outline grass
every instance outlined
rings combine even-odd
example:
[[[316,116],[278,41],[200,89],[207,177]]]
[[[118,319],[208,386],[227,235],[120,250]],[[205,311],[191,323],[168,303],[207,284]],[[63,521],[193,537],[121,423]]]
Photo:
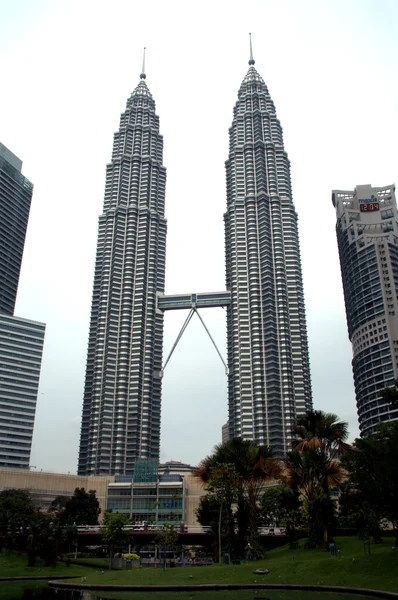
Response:
[[[72,565],[69,567],[59,560],[56,567],[46,567],[43,561],[38,559],[35,567],[31,567],[27,566],[27,559],[26,555],[19,556],[13,553],[8,554],[4,553],[0,553],[0,577],[28,577],[47,576],[52,579],[64,576],[72,576],[81,577],[86,575],[87,569],[79,565]],[[0,582],[1,588],[4,582]]]
[[[70,559],[70,564],[75,565],[91,567],[103,570],[107,569],[109,570],[109,558],[82,558],[80,559]],[[120,567],[113,566],[111,570],[120,570]]]
[[[0,577],[30,577],[45,576],[49,579],[54,579],[64,576],[75,576],[80,579],[75,580],[81,582],[81,577],[85,576],[88,569],[81,566],[75,565],[68,567],[63,562],[58,562],[56,567],[46,567],[43,561],[38,560],[35,567],[28,567],[26,555],[19,556],[13,553],[11,554],[0,553]],[[47,581],[34,581],[0,582],[0,596],[1,600],[19,600],[29,593],[31,597],[40,594],[43,589],[47,587]]]
[[[269,551],[267,559],[259,560],[245,565],[174,568],[165,570],[159,569],[140,569],[113,571],[97,569],[79,564],[68,567],[60,562],[56,568],[46,567],[40,564],[33,568],[26,566],[27,558],[14,555],[0,555],[0,577],[25,577],[31,575],[45,575],[52,579],[65,575],[73,575],[77,577],[76,582],[80,583],[80,577],[86,577],[86,583],[96,584],[137,585],[190,585],[212,583],[263,583],[329,585],[376,589],[390,591],[398,593],[398,549],[392,549],[393,539],[386,539],[381,545],[371,545],[371,555],[365,554],[363,542],[354,537],[336,538],[338,553],[336,558],[332,558],[322,550],[290,550],[287,546]],[[301,600],[299,593],[288,592],[291,596],[284,595],[284,591],[266,591],[256,595],[253,590],[247,598],[288,599]],[[269,568],[269,574],[265,576],[254,575],[253,570],[259,568]],[[210,598],[222,599],[222,592],[206,592],[206,600]],[[127,598],[123,595],[101,592],[101,597]],[[156,600],[166,597],[164,593],[153,593],[147,597]],[[183,596],[168,592],[166,600],[174,600],[174,596],[183,600]],[[241,591],[235,596],[241,600],[246,600],[246,593]],[[228,600],[234,600],[234,592],[228,592]],[[7,584],[7,589],[16,590],[15,584]],[[307,592],[302,597],[312,600],[311,593]],[[6,590],[3,581],[0,585],[2,595]],[[147,594],[140,593],[140,600],[146,600]],[[21,597],[10,593],[3,598]],[[195,599],[197,594],[189,593],[189,597]],[[331,600],[338,600],[337,596],[331,596]],[[197,595],[198,600],[204,597]],[[41,588],[39,582],[36,587]]]
[[[354,537],[336,538],[337,558],[331,558],[329,554],[321,550],[290,550],[287,546],[269,551],[267,559],[255,561],[249,564],[236,566],[221,566],[175,568],[164,571],[160,569],[134,569],[130,571],[106,571],[86,570],[87,583],[93,583],[128,585],[178,585],[214,583],[276,583],[344,586],[385,590],[398,593],[398,550],[392,550],[393,540],[388,539],[379,545],[371,545],[371,555],[365,554],[363,542]],[[253,573],[256,568],[269,568],[269,575],[260,576]]]

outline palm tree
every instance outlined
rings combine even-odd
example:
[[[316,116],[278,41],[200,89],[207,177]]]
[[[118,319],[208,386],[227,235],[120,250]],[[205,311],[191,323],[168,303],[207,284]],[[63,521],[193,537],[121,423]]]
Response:
[[[293,489],[298,489],[305,500],[309,502],[313,501],[319,491],[329,494],[331,490],[340,488],[346,478],[346,473],[338,459],[330,459],[324,451],[317,448],[309,448],[304,451],[295,450],[288,453],[285,459],[285,469],[283,479],[288,486]]]
[[[309,449],[323,449],[330,459],[338,458],[352,447],[346,443],[348,436],[348,423],[338,420],[338,416],[333,413],[328,413],[318,410],[309,410],[303,414],[298,415],[296,422],[292,429],[293,436],[292,447],[300,452]]]
[[[239,546],[245,545],[247,535],[253,545],[256,541],[257,535],[259,511],[258,506],[260,495],[264,488],[264,484],[268,481],[278,479],[282,472],[282,464],[274,456],[273,450],[268,446],[257,446],[254,441],[240,438],[234,438],[222,444],[215,446],[213,453],[202,461],[194,471],[194,475],[201,479],[202,483],[208,483],[211,478],[212,469],[218,464],[233,464],[239,477],[238,494],[238,509],[236,514],[238,523]]]
[[[349,451],[351,447],[346,441],[348,434],[348,426],[346,422],[339,421],[336,414],[311,410],[298,416],[295,424],[292,429],[293,436],[292,445],[293,450],[286,455],[284,477],[286,484],[299,491],[304,501],[310,526],[310,538],[312,532],[316,544],[329,544],[329,529],[333,513],[333,503],[330,497],[330,491],[341,487],[346,478],[346,474],[340,463],[340,457]]]

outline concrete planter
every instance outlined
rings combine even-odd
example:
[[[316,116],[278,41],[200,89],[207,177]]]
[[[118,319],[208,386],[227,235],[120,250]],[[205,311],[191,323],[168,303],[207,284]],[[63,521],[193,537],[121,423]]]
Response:
[[[141,566],[140,561],[141,560],[132,560],[131,563],[132,568],[139,568]]]

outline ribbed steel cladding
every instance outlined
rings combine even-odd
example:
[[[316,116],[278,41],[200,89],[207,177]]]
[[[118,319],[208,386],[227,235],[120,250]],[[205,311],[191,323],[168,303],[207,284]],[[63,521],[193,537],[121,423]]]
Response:
[[[107,166],[104,212],[100,218],[88,356],[79,467],[79,473],[132,473],[135,458],[158,458],[160,433],[160,404],[161,382],[153,373],[161,371],[162,351],[163,317],[156,314],[156,291],[164,292],[166,222],[164,218],[164,201],[166,172],[161,163],[163,141],[159,133],[159,121],[155,114],[155,104],[144,81],[142,80],[127,102],[127,110],[121,115],[120,130],[115,134],[111,164]]]
[[[296,215],[291,198],[289,163],[283,147],[282,131],[266,86],[254,68],[250,68],[240,88],[230,133],[230,153],[226,165],[227,193],[227,211],[225,215],[226,278],[227,288],[231,290],[232,303],[227,312],[228,358],[230,371],[229,380],[229,417],[230,437],[239,435],[272,445],[279,455],[288,447],[290,427],[295,417],[297,409],[304,410],[312,405],[308,352]]]

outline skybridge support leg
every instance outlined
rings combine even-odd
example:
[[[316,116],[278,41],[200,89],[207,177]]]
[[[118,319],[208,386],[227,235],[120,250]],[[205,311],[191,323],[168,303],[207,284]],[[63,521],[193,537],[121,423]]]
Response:
[[[229,373],[229,369],[222,356],[210,332],[199,313],[195,306],[190,310],[190,311],[177,337],[175,342],[172,347],[170,352],[160,374],[162,378],[163,377],[165,369],[172,355],[187,327],[194,313],[196,313],[204,328],[214,347],[222,362],[224,366],[226,375],[230,374]]]
[[[194,309],[191,309],[180,331],[174,344],[171,349],[171,350],[163,367],[161,372],[161,376],[163,377],[164,371],[174,351],[180,340],[190,321],[191,320],[194,313]]]
[[[223,364],[224,366],[226,375],[230,374],[229,373],[229,370],[227,365],[224,360],[215,342],[202,318],[196,308],[194,308],[194,313],[195,311],[197,315],[201,322],[211,341]]]

